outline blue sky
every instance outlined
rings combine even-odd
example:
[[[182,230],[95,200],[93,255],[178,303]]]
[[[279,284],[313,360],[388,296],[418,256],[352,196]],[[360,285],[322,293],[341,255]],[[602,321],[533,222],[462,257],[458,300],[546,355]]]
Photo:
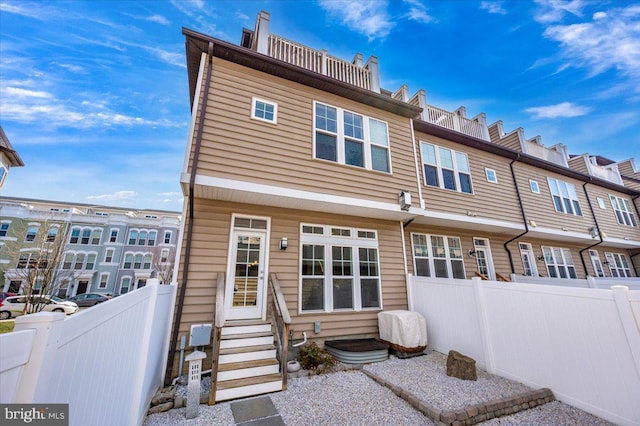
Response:
[[[394,91],[406,83],[411,94],[424,88],[429,103],[452,111],[464,104],[470,117],[485,111],[489,124],[501,119],[507,132],[523,126],[527,139],[541,134],[544,145],[566,144],[572,154],[600,154],[618,162],[634,156],[640,162],[640,3],[620,1],[555,0],[517,1],[448,1],[404,0],[371,2],[362,0],[272,1],[173,0],[169,1],[47,1],[40,2],[0,0],[0,123],[26,166],[12,169],[2,195],[130,207],[180,210],[183,204],[178,179],[183,162],[190,117],[182,26],[237,44],[243,27],[252,28],[259,10],[271,12],[271,32],[350,61],[357,52],[378,56],[382,88]]]

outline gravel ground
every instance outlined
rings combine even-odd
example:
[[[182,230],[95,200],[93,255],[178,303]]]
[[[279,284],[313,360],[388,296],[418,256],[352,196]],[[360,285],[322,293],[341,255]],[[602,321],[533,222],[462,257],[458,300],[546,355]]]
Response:
[[[520,383],[487,373],[481,369],[477,368],[477,381],[461,380],[446,375],[446,356],[437,352],[431,352],[426,355],[402,360],[392,356],[388,361],[366,365],[364,369],[373,373],[390,383],[407,390],[420,399],[441,410],[450,411],[504,397],[509,397],[526,392],[532,389]]]
[[[289,378],[287,391],[275,393],[269,395],[285,424],[292,426],[307,425],[433,425],[434,423],[388,389],[378,384],[358,370],[348,370],[317,376]],[[403,360],[392,357],[387,361],[368,365],[364,368],[392,383],[399,385],[436,408],[450,410],[528,391],[528,387],[513,381],[490,375],[478,368],[478,381],[463,381],[446,376],[446,355],[431,352],[424,356]],[[612,424],[580,410],[557,401],[529,410],[485,422],[481,425],[530,425],[555,426],[559,425],[602,426]],[[192,425],[235,425],[229,402],[223,402],[213,406],[201,405],[199,418],[186,421],[184,408],[147,416],[143,426]],[[202,393],[209,391],[209,377],[203,379]],[[186,386],[178,386],[177,395],[186,396]]]

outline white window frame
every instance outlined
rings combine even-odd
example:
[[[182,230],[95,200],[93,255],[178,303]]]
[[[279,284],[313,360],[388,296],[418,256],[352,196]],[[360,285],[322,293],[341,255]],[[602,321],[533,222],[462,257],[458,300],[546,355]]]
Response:
[[[27,230],[25,234],[25,238],[24,242],[35,242],[39,230],[40,224],[38,223],[29,223],[27,227]],[[29,231],[35,228],[35,232],[31,232]]]
[[[540,192],[539,183],[535,180],[531,180],[530,178],[529,182],[529,186],[532,193],[534,193],[539,194]]]
[[[251,112],[251,118],[257,120],[268,123],[273,124],[277,124],[278,104],[275,102],[256,97],[252,97]],[[268,105],[273,106],[273,118],[272,120],[262,117],[256,116],[256,108],[258,102]]]
[[[546,246],[542,246],[543,255],[548,276],[551,278],[570,279],[577,279],[577,271],[574,264],[570,249],[566,248]],[[556,276],[552,278],[551,269],[549,268],[555,268],[552,270],[556,271]],[[571,271],[573,271],[573,276],[571,276]],[[562,271],[564,271],[564,277],[562,272]]]
[[[547,177],[550,192],[553,204],[556,212],[577,216],[582,216],[582,210],[575,187],[575,185],[555,178]],[[559,201],[559,206],[556,202],[556,196]],[[558,192],[554,190],[554,186],[558,188]]]
[[[117,243],[117,241],[119,234],[119,229],[115,228],[111,228],[109,231],[109,243],[114,244],[112,243]],[[115,231],[115,236],[113,235],[114,233]],[[115,239],[115,241],[112,240]]]
[[[485,168],[485,174],[487,181],[487,182],[494,183],[498,183],[498,181],[497,174],[495,170],[490,168]]]
[[[391,148],[388,122],[372,117],[322,102],[317,101],[313,101],[313,158],[323,161],[327,161],[361,169],[365,169],[371,171],[392,174],[392,169]],[[316,147],[317,143],[316,136],[319,132],[336,138],[336,161],[317,157]],[[336,110],[336,133],[321,128],[317,128],[317,122],[316,108],[319,104]],[[345,148],[347,139],[362,144],[363,148],[363,166],[347,164],[346,159]],[[353,114],[362,118],[362,139],[345,135],[345,124],[344,117],[345,113]],[[371,140],[371,121],[375,121],[384,124],[386,131],[386,145],[376,143]],[[372,150],[374,148],[386,149],[388,170],[373,169]]]
[[[462,248],[461,238],[457,236],[439,235],[434,234],[418,233],[411,233],[411,245],[413,262],[414,274],[419,277],[416,259],[426,259],[428,263],[429,273],[428,277],[438,278],[461,279],[466,279],[466,266],[464,262],[464,251]],[[441,257],[434,256],[432,241],[431,237],[441,238],[443,239],[445,256]],[[427,255],[425,256],[416,254],[415,243],[415,237],[417,236],[424,237],[427,247]],[[437,277],[436,275],[435,260],[445,260],[447,271],[447,277]],[[458,241],[460,249],[460,257],[451,257],[451,249],[449,246],[449,239],[454,239]],[[463,275],[462,277],[454,277],[452,262],[461,262]]]
[[[636,227],[638,226],[638,222],[634,215],[633,210],[631,206],[631,202],[627,199],[610,194],[609,196],[612,207],[618,223],[620,225]]]
[[[163,242],[163,244],[171,244],[172,232],[173,231],[164,231]]]
[[[428,187],[437,188],[460,193],[474,195],[473,182],[468,154],[450,148],[449,147],[441,146],[428,142],[420,141],[421,161],[421,169],[423,180],[423,184]],[[438,186],[427,183],[427,179],[425,166],[436,167]],[[446,188],[444,184],[444,179],[443,170],[453,171],[455,183],[455,189]],[[451,153],[453,168],[443,166],[441,155],[441,150],[449,150]],[[468,175],[469,179],[469,184],[471,192],[462,191],[460,174]],[[432,147],[434,151],[435,163],[429,161],[426,156],[425,152],[427,146]],[[464,156],[468,170],[466,171],[460,169],[459,158]]]
[[[109,264],[114,263],[115,250],[112,248],[108,248],[110,249],[106,249],[105,253],[104,262]]]
[[[597,197],[597,202],[600,209],[606,209],[606,205],[605,200],[601,197]]]
[[[589,253],[592,264],[596,277],[601,277],[599,278],[605,277],[604,268],[598,253],[597,250],[589,250]]]
[[[299,304],[298,309],[299,314],[310,314],[340,312],[378,311],[383,310],[382,287],[382,278],[380,252],[376,230],[338,226],[301,223],[300,230],[299,282],[298,291]],[[323,293],[324,309],[318,310],[302,310],[303,277],[302,273],[303,261],[303,247],[306,245],[324,246],[324,275],[315,275],[317,279],[323,278]],[[333,266],[332,247],[351,247],[352,276],[344,277],[352,279],[352,294],[353,308],[334,309],[333,290]],[[377,279],[377,287],[379,306],[373,307],[362,307],[361,279]],[[377,276],[360,276],[361,260],[359,254],[359,249],[375,249],[377,254]],[[350,236],[332,236],[332,229],[350,229]],[[358,230],[374,234],[377,238],[358,237]],[[316,231],[322,230],[322,233],[303,233],[304,227],[312,227]]]
[[[518,245],[523,265],[524,276],[531,276],[535,277],[539,276],[537,267],[535,254],[534,254],[532,245],[531,243],[519,242]],[[531,270],[531,274],[527,274],[527,269],[525,263],[525,254],[529,258],[528,261]]]
[[[119,295],[128,293],[132,291],[133,290],[132,286],[133,282],[133,277],[129,276],[125,276],[120,278],[120,284],[118,288],[118,293]],[[122,287],[125,280],[128,280],[129,283],[127,287],[127,291],[126,293],[122,293]]]
[[[108,286],[109,275],[108,271],[107,273],[101,273],[100,276],[98,284],[98,288],[101,289],[106,289]],[[103,284],[104,281],[104,285]]]
[[[609,268],[612,277],[632,277],[631,272],[630,264],[626,256],[621,253],[605,252],[605,257],[608,263]]]
[[[0,233],[2,233],[0,236],[0,238],[7,238],[7,235],[9,230],[11,226],[11,222],[9,221],[4,221],[0,223]]]

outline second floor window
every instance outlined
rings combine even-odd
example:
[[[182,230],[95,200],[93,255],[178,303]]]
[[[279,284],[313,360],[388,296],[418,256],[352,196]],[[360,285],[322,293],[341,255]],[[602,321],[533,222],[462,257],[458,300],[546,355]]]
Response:
[[[55,242],[58,232],[58,228],[52,227],[54,228],[50,228],[47,234],[47,238],[46,241],[49,242]]]
[[[124,258],[123,269],[151,269],[152,259],[152,255],[148,253],[146,254],[139,253],[135,254],[131,253],[127,253]]]
[[[258,119],[272,123],[277,123],[277,104],[256,98],[254,97],[252,100],[252,118]]]
[[[113,261],[114,251],[113,249],[108,249],[107,251],[106,249],[105,259],[105,263],[110,263]]]
[[[37,226],[29,226],[25,237],[25,242],[33,242],[35,239],[37,234],[38,228]]]
[[[157,231],[137,230],[132,230],[129,232],[128,245],[138,245],[145,246],[143,245],[154,246],[155,244],[157,235]]]
[[[316,102],[314,117],[315,128],[314,139],[314,157],[347,165],[385,172],[390,172],[389,141],[387,123],[379,120]]]
[[[424,142],[421,142],[421,150],[425,185],[466,193],[473,194],[470,171],[467,154]]]
[[[1,223],[0,226],[0,237],[4,237],[7,235],[10,224],[8,223]]]
[[[69,243],[72,244],[86,244],[99,245],[102,233],[102,229],[80,228],[72,228]]]
[[[164,236],[164,244],[170,244],[171,240],[171,235],[173,234],[169,231],[165,231]]]
[[[582,214],[576,191],[574,185],[554,178],[548,178],[549,187],[552,195],[555,209],[558,212],[574,215],[581,216]]]
[[[618,222],[619,224],[631,226],[638,226],[637,222],[632,210],[630,201],[616,196],[610,195],[610,200]]]
[[[118,232],[118,230],[111,230],[110,235],[110,237],[109,242],[113,243],[117,242]]]

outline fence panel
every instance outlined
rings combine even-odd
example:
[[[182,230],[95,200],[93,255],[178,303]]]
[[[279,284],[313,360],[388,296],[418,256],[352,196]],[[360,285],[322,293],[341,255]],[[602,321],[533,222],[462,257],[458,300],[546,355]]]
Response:
[[[33,328],[47,337],[49,344],[44,348],[36,348],[31,351],[31,358],[42,361],[31,369],[31,381],[36,384],[33,391],[23,383],[23,392],[13,401],[25,403],[69,403],[70,425],[89,425],[139,424],[143,422],[149,402],[161,384],[165,367],[176,286],[159,286],[156,280],[149,280],[149,284],[145,287],[65,318],[60,314],[41,313],[18,318],[16,322],[16,330]]]
[[[640,424],[640,405],[636,403],[640,388],[640,292],[623,289],[586,289],[534,284],[512,283],[508,284],[475,280],[473,285],[461,280],[459,284],[449,284],[451,288],[445,290],[447,283],[440,280],[410,277],[410,284],[415,309],[427,317],[428,338],[434,349],[444,353],[453,348],[487,363],[494,373],[537,387],[549,387],[560,400],[618,424]],[[453,323],[456,328],[454,337],[449,336]],[[479,335],[483,342],[477,343]]]
[[[0,335],[0,403],[11,403],[15,396],[20,378],[29,358],[36,334],[33,330],[24,330]]]

